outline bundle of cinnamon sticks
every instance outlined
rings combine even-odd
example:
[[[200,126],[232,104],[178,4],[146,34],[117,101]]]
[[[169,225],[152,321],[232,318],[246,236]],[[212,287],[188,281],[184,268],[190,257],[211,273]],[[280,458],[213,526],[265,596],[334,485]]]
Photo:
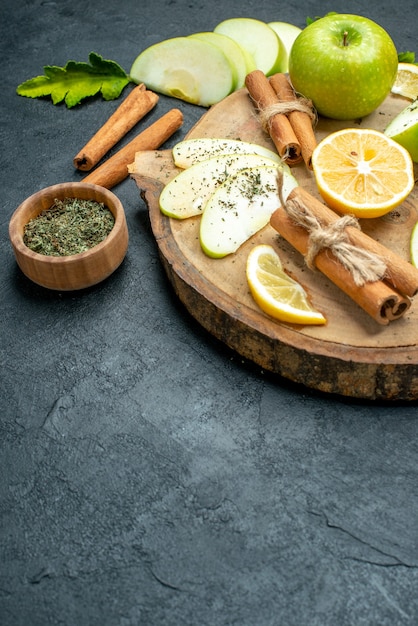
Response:
[[[172,109],[144,130],[107,160],[95,169],[93,169],[107,152],[114,146],[149,112],[154,108],[160,98],[157,94],[147,89],[143,83],[134,88],[116,110],[77,154],[73,160],[74,166],[83,171],[94,170],[84,178],[83,182],[96,184],[110,189],[129,175],[128,165],[134,160],[136,152],[143,150],[153,150],[158,148],[179,129],[183,122],[183,115],[179,109]]]
[[[325,243],[324,247],[318,246],[311,264],[319,270],[352,299],[378,323],[384,325],[403,316],[411,306],[411,300],[418,292],[418,269],[394,252],[373,239],[359,229],[358,224],[338,215],[301,187],[296,187],[289,195],[279,208],[272,214],[270,223],[274,229],[308,260],[310,256],[310,250],[313,243],[313,230],[319,229]],[[353,255],[353,265],[346,264],[337,252],[337,247],[328,244],[327,232],[339,233],[338,237],[330,240],[340,242],[340,247]],[[363,278],[358,276],[361,264],[364,266]],[[378,272],[372,273],[377,266]],[[344,227],[339,231],[340,224]]]
[[[254,70],[246,76],[245,84],[253,102],[260,115],[260,120],[264,129],[270,136],[281,158],[290,166],[296,165],[303,160],[308,168],[312,169],[311,161],[312,153],[317,143],[313,128],[316,116],[311,102],[296,95],[286,75],[279,73],[267,78],[261,70]]]
[[[318,269],[379,323],[384,325],[403,316],[411,306],[411,300],[418,292],[418,269],[384,246],[362,232],[355,217],[341,217],[301,187],[296,187],[272,215],[270,223],[276,231],[304,256],[311,269]],[[258,69],[247,75],[245,83],[250,96],[259,114],[262,126],[269,134],[281,158],[291,166],[303,162],[312,170],[311,156],[317,144],[314,131],[315,113],[311,103],[296,95],[286,75],[277,74],[268,78]]]

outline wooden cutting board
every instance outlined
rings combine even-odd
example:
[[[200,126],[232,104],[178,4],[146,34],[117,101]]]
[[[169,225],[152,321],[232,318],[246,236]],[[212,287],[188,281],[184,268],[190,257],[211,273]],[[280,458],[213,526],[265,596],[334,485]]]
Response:
[[[302,257],[268,225],[235,253],[222,259],[210,259],[202,252],[199,242],[199,217],[181,221],[168,218],[159,211],[159,196],[163,187],[178,171],[174,165],[170,149],[137,153],[131,172],[148,206],[152,228],[164,267],[176,293],[189,312],[204,328],[241,355],[269,371],[317,390],[358,398],[377,400],[414,400],[418,398],[418,302],[413,303],[406,315],[382,327],[324,276],[307,268]],[[326,326],[299,326],[281,323],[263,313],[254,302],[248,289],[245,272],[246,259],[251,248],[260,243],[272,244],[278,252],[288,273],[303,285],[314,304],[327,318]],[[246,89],[241,89],[208,110],[188,134],[187,138],[210,137],[223,137],[255,142],[274,150],[271,140],[262,130]],[[402,205],[385,217],[360,221],[364,231],[409,260],[409,242],[412,229],[418,218],[418,193],[416,185],[414,191]],[[331,132],[346,127],[365,127],[383,130],[389,122],[409,102],[392,94],[378,110],[363,120],[350,123],[319,119],[316,129],[318,141]],[[312,173],[302,163],[291,170],[301,186],[319,198]]]

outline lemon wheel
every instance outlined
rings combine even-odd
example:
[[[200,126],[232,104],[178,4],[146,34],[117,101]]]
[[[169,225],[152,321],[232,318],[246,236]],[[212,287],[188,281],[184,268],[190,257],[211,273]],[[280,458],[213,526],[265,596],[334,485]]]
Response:
[[[329,207],[340,213],[350,213],[362,218],[372,218],[384,215],[402,203],[414,188],[414,175],[412,158],[406,149],[380,131],[369,129],[356,129],[348,128],[330,134],[317,145],[312,156],[312,165],[319,192]]]
[[[299,324],[313,324],[318,325],[326,323],[326,318],[312,306],[304,289],[299,283],[287,275],[283,269],[280,258],[271,245],[261,244],[252,249],[248,257],[246,269],[247,279],[251,293],[255,301],[264,312],[281,321]]]

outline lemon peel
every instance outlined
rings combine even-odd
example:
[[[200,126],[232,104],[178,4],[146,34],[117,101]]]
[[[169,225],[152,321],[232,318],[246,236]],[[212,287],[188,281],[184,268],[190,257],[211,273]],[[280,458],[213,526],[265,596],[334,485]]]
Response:
[[[326,318],[312,306],[302,285],[293,279],[285,273],[279,256],[273,247],[267,244],[259,244],[252,249],[247,258],[246,272],[247,280],[253,299],[264,312],[278,320],[285,322],[296,324],[322,325],[326,323]]]

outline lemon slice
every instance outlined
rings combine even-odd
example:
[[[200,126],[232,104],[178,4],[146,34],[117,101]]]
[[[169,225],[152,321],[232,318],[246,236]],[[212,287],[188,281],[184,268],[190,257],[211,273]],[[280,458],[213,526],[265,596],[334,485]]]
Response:
[[[327,204],[336,211],[344,214],[349,213],[361,218],[375,218],[387,213],[402,203],[414,187],[414,174],[412,158],[407,150],[395,141],[381,132],[370,129],[359,129],[347,128],[330,134],[317,145],[312,156],[312,165],[319,192]]]
[[[418,267],[418,222],[417,222],[414,227],[412,231],[410,242],[410,251],[411,263],[416,267]]]
[[[391,92],[413,100],[418,97],[418,65],[410,63],[399,63],[397,75]]]
[[[301,285],[290,277],[284,272],[280,258],[271,245],[261,244],[254,247],[248,256],[246,268],[247,281],[252,295],[255,301],[264,312],[281,321],[297,324],[304,324],[321,325],[326,323],[326,318],[310,304],[307,294]]]

